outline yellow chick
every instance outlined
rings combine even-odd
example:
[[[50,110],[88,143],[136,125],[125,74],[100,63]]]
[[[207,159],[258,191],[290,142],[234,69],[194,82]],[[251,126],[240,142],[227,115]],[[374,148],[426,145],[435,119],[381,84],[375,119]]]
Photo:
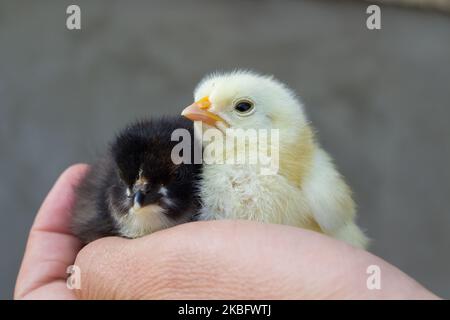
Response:
[[[306,117],[301,103],[290,89],[272,77],[259,75],[248,71],[235,71],[230,73],[208,75],[200,82],[194,93],[194,103],[182,111],[182,115],[195,122],[196,136],[203,138],[204,155],[209,150],[210,156],[208,162],[204,157],[202,178],[200,185],[200,195],[202,206],[199,218],[203,220],[220,219],[247,219],[270,223],[292,225],[320,232],[358,247],[365,248],[369,240],[355,223],[355,208],[350,189],[336,169],[330,157],[319,145],[314,137],[314,131]],[[248,138],[253,134],[257,135],[256,146],[252,147],[250,138],[240,144],[236,142],[244,133]],[[277,160],[269,173],[261,171],[268,159]],[[245,158],[244,162],[235,161]],[[215,134],[207,134],[213,130]]]

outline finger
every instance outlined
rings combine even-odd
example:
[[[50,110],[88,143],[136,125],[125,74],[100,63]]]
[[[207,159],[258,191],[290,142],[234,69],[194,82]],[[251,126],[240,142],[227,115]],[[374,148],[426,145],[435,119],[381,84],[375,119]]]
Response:
[[[107,238],[92,243],[83,249],[77,257],[76,264],[81,270],[82,288],[78,293],[82,299],[226,299],[265,299],[308,298],[308,288],[314,295],[317,284],[307,278],[316,278],[315,274],[328,270],[335,255],[323,255],[320,265],[318,256],[314,257],[314,253],[323,252],[325,248],[320,249],[323,243],[322,238],[326,238],[304,230],[285,226],[267,225],[245,221],[215,221],[185,224],[165,230],[140,239],[128,240],[117,238]],[[332,281],[332,274],[324,273],[322,278]],[[344,246],[344,249],[353,250]]]
[[[292,227],[262,224],[245,221],[214,221],[189,223],[165,230],[140,239],[128,240],[117,238],[107,238],[92,243],[79,252],[76,263],[81,269],[82,288],[77,294],[84,299],[281,299],[358,298],[377,298],[383,295],[400,298],[416,292],[420,286],[400,271],[375,256],[319,234]],[[366,269],[369,264],[380,265],[385,279],[383,291],[369,291],[366,285],[367,276]],[[422,297],[426,297],[426,289],[421,291]]]
[[[59,178],[48,195],[40,208],[30,231],[25,253],[16,283],[15,298],[22,298],[36,288],[45,286],[56,280],[61,280],[66,278],[66,268],[74,262],[77,253],[81,247],[81,243],[76,237],[71,234],[70,227],[70,223],[72,210],[75,200],[75,189],[88,170],[88,165],[79,164],[71,167],[64,172]]]

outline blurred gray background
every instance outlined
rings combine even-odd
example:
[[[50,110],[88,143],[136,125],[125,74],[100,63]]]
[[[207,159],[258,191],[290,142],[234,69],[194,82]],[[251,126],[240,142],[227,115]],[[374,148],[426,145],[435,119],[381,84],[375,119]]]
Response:
[[[0,0],[0,294],[0,298],[11,298],[28,231],[38,207],[59,174],[72,163],[92,161],[119,128],[140,117],[166,113],[175,114],[192,101],[192,90],[203,75],[209,72],[243,67],[274,75],[287,83],[301,95],[323,145],[334,157],[338,166],[353,188],[359,208],[359,221],[373,240],[371,251],[397,266],[437,294],[450,299],[450,16],[439,12],[382,6],[382,30],[370,31],[365,27],[367,3],[357,1],[195,1],[174,3],[169,1],[31,1]],[[82,31],[68,31],[65,25],[66,9],[70,3],[80,4],[82,12]]]

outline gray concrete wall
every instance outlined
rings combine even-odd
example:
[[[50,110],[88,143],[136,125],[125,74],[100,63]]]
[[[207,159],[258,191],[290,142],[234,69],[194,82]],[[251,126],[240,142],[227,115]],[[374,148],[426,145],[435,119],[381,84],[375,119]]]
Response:
[[[207,72],[243,67],[274,74],[287,83],[301,95],[323,145],[335,158],[338,166],[354,189],[359,208],[359,221],[373,240],[371,251],[397,266],[438,294],[450,299],[450,17],[442,14],[382,6],[382,31],[370,31],[365,28],[365,3],[337,1],[206,1],[175,3],[167,1],[76,1],[82,8],[82,32],[72,32],[65,28],[65,8],[73,1],[26,1],[0,0],[0,298],[10,298],[30,225],[43,198],[60,172],[74,162],[90,162],[117,130],[133,119],[165,113],[176,114],[192,100],[192,90],[199,79]]]

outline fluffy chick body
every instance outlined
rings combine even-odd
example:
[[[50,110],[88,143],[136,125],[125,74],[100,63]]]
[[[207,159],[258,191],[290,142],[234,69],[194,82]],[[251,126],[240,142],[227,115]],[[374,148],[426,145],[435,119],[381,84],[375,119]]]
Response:
[[[189,131],[189,136],[193,136],[192,123],[180,117],[174,117],[139,122],[129,126],[119,134],[106,154],[97,161],[93,165],[77,190],[77,197],[72,225],[72,230],[83,242],[87,243],[102,237],[115,235],[130,238],[135,238],[169,227],[192,220],[198,209],[197,184],[201,166],[190,163],[174,164],[171,158],[172,150],[177,141],[171,141],[171,136],[175,129],[183,129]]]
[[[314,138],[314,132],[305,115],[301,104],[291,90],[273,78],[262,76],[248,72],[239,71],[231,73],[211,75],[201,82],[195,91],[194,96],[196,101],[205,101],[207,96],[209,106],[206,111],[213,114],[216,123],[209,121],[194,124],[197,136],[202,135],[214,125],[226,136],[226,127],[245,129],[279,129],[279,171],[275,174],[265,175],[261,174],[261,163],[251,164],[227,164],[227,155],[231,155],[235,160],[237,155],[248,152],[244,149],[234,149],[235,153],[223,152],[216,155],[225,158],[224,162],[204,164],[200,190],[202,205],[200,219],[249,219],[265,222],[292,225],[320,232],[344,241],[358,247],[366,247],[367,238],[355,223],[355,208],[350,189],[338,172],[330,157],[320,146]],[[242,100],[252,102],[255,110],[243,117],[232,110]],[[192,120],[205,119],[189,113],[191,109],[183,114]]]

